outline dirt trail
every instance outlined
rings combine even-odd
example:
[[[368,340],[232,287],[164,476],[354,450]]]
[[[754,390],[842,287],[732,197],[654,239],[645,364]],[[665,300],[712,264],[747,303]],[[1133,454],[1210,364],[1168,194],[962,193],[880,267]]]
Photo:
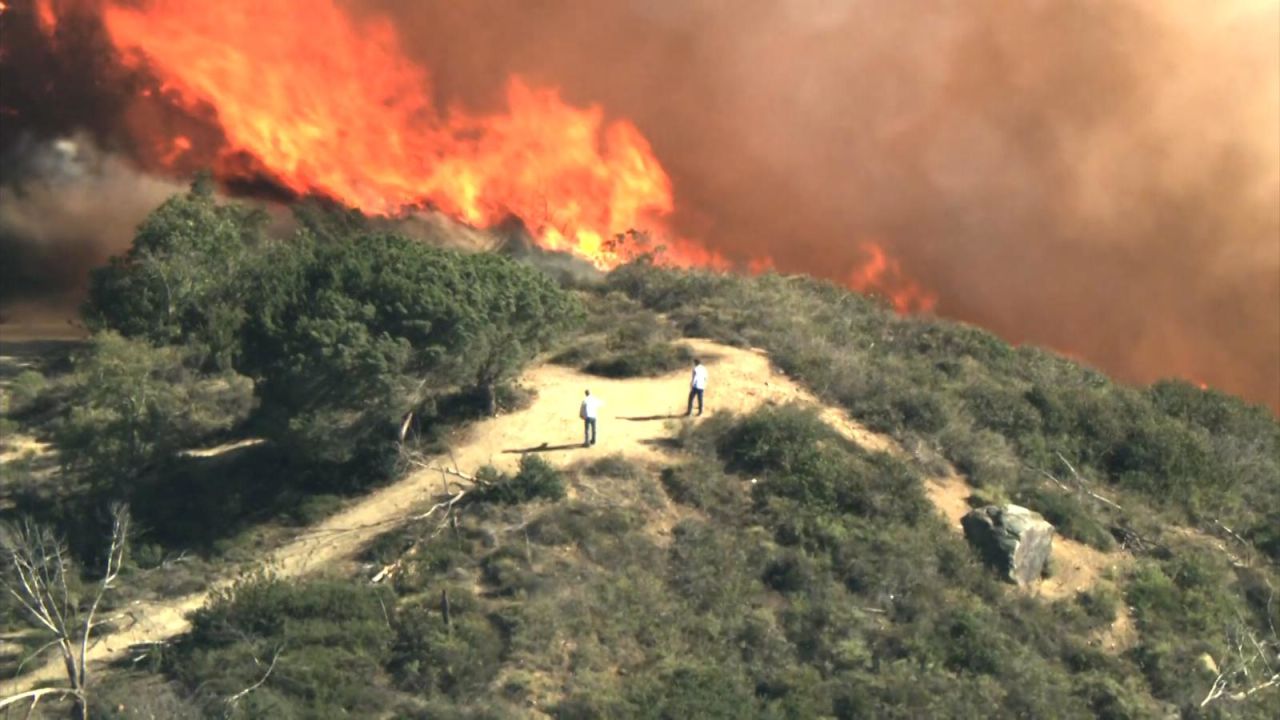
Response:
[[[565,464],[595,455],[621,453],[641,461],[662,461],[666,443],[684,412],[688,385],[688,371],[682,370],[658,378],[612,379],[589,376],[573,369],[544,364],[528,371],[520,381],[538,393],[529,409],[475,423],[451,443],[452,455],[439,461],[469,474],[487,463],[508,470],[517,464],[522,451],[538,452],[554,464]],[[431,503],[440,490],[440,473],[422,470],[356,501],[343,510],[303,532],[270,554],[263,564],[280,576],[291,577],[332,569],[351,561],[370,540]],[[773,369],[764,352],[729,347],[706,341],[690,340],[685,342],[703,357],[710,373],[706,414],[747,412],[763,404],[783,404],[794,400],[817,403],[813,395]],[[205,603],[210,593],[232,582],[229,578],[199,593],[151,602],[138,602],[119,611],[113,618],[118,630],[97,640],[89,652],[94,663],[121,658],[131,645],[164,640],[187,630],[187,614]],[[893,448],[891,439],[866,431],[835,408],[825,408],[822,417],[844,435],[871,449]],[[581,448],[582,428],[576,413],[585,388],[604,401],[598,424],[598,443],[593,449]],[[0,685],[0,696],[30,688],[39,682],[61,680],[62,670],[57,664],[51,664]]]
[[[665,447],[685,409],[689,371],[682,370],[657,378],[617,379],[599,378],[557,365],[541,365],[526,372],[520,381],[538,393],[529,409],[475,423],[451,442],[452,455],[437,462],[469,474],[488,463],[505,470],[515,467],[522,452],[538,452],[554,464],[565,464],[596,455],[620,453],[637,460],[661,462],[668,451]],[[283,578],[346,568],[370,540],[432,503],[442,488],[438,471],[419,471],[362,498],[271,552],[263,564]],[[798,401],[820,405],[813,395],[773,368],[765,353],[698,340],[686,340],[708,367],[707,414],[747,412],[761,405]],[[151,602],[141,601],[120,610],[112,619],[118,630],[99,639],[89,651],[91,662],[119,660],[132,645],[165,640],[188,629],[187,614],[203,605],[211,593],[226,587],[233,579],[225,579],[198,593]],[[891,438],[866,430],[837,408],[823,407],[822,418],[844,436],[871,450],[902,452]],[[956,524],[969,488],[959,476],[930,481],[930,495],[944,515]],[[598,424],[598,444],[590,449],[581,447],[582,427],[576,413],[585,388],[604,401]],[[27,689],[41,682],[60,682],[63,670],[54,662],[0,685],[0,696]],[[939,482],[949,489],[939,495]]]

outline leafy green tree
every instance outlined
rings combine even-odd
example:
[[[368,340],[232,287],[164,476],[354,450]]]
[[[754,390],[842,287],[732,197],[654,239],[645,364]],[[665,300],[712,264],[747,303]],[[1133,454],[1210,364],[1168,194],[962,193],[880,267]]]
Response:
[[[460,332],[464,313],[460,256],[396,235],[363,236],[344,242],[320,242],[303,233],[296,241],[268,249],[258,273],[264,278],[245,330],[243,368],[259,380],[268,432],[300,454],[332,463],[351,460],[367,438],[378,434],[389,435],[389,426],[417,402],[443,357],[462,343]]]
[[[245,333],[244,370],[259,379],[270,431],[304,454],[331,462],[350,461],[371,438],[391,436],[390,427],[428,394],[453,385],[471,386],[484,391],[492,409],[494,387],[544,348],[582,313],[573,298],[534,268],[492,255],[471,255],[445,250],[396,234],[362,235],[343,242],[320,241],[305,233],[293,242],[270,247],[260,266],[261,280]]]
[[[87,352],[77,359],[71,383],[71,395],[76,401],[54,436],[65,465],[85,472],[95,484],[115,486],[133,479],[144,467],[215,432],[225,430],[246,417],[252,406],[252,384],[248,379],[228,372],[213,376],[199,375],[184,363],[184,351],[175,347],[156,348],[144,341],[126,338],[110,331],[95,335]]]
[[[465,257],[469,278],[465,323],[463,327],[464,348],[455,358],[471,370],[472,383],[484,394],[488,414],[496,414],[495,389],[540,353],[546,350],[558,336],[581,322],[584,312],[579,302],[541,272],[499,255],[479,254]]]
[[[113,329],[128,337],[143,337],[156,344],[188,343],[200,349],[209,361],[221,368],[230,367],[237,351],[239,329],[244,317],[244,274],[252,258],[251,249],[259,242],[266,215],[262,211],[235,204],[217,204],[208,183],[197,180],[190,192],[170,198],[148,216],[139,228],[129,252],[111,259],[108,265],[92,272],[89,296],[83,311],[88,324],[95,329]]]

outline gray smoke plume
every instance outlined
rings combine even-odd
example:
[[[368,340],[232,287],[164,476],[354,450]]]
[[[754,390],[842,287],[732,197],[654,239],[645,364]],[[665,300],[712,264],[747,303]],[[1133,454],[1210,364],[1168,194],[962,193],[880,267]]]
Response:
[[[771,255],[782,270],[810,272],[839,280],[861,260],[860,242],[875,240],[901,259],[904,269],[940,296],[938,313],[988,327],[1012,341],[1047,345],[1085,359],[1127,380],[1147,381],[1170,374],[1210,383],[1280,410],[1280,4],[1273,0],[1041,0],[1031,1],[703,0],[587,4],[573,1],[432,3],[366,0],[355,7],[393,16],[409,50],[431,69],[438,98],[495,106],[509,72],[561,87],[571,103],[595,102],[637,123],[674,179],[680,229],[735,258]]]
[[[140,221],[167,197],[185,189],[183,184],[140,172],[125,158],[102,152],[86,136],[72,136],[44,142],[27,142],[13,150],[0,191],[0,256],[6,259],[0,271],[0,305],[10,305],[17,300],[38,300],[63,310],[73,309],[85,290],[89,270],[127,248]]]
[[[780,270],[846,280],[868,240],[884,246],[914,278],[939,296],[938,313],[987,327],[1012,341],[1047,345],[1086,360],[1126,380],[1145,381],[1172,375],[1203,381],[1280,410],[1280,6],[1278,0],[933,0],[636,0],[613,2],[473,0],[344,0],[353,13],[391,17],[408,52],[429,70],[438,107],[456,102],[477,110],[499,108],[508,76],[517,72],[533,84],[558,86],[571,104],[599,103],[611,116],[634,120],[675,181],[678,231],[739,260],[771,256]],[[17,117],[67,124],[49,108],[75,107],[65,86],[103,66],[101,37],[85,24],[86,63],[56,65],[24,49],[11,28],[7,46],[28,67],[62,67],[61,105],[43,101],[46,84],[6,70],[0,98],[32,99]],[[130,158],[137,154],[112,119],[127,81],[108,74],[83,86],[97,112],[81,120]],[[68,33],[54,59],[76,44]],[[162,107],[157,122],[176,122]]]

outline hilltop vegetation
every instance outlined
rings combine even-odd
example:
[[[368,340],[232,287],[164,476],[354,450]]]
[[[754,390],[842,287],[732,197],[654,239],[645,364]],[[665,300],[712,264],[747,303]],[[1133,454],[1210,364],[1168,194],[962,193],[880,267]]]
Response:
[[[860,718],[865,717],[1259,718],[1280,716],[1280,686],[1233,699],[1280,670],[1280,425],[1264,409],[1175,380],[1136,389],[1037,348],[1015,348],[978,329],[928,318],[901,318],[876,301],[818,281],[770,275],[751,278],[662,269],[642,259],[595,282],[556,282],[535,267],[493,254],[461,254],[369,228],[356,216],[301,210],[291,238],[270,237],[262,215],[215,199],[200,185],[156,210],[127,254],[95,273],[85,315],[96,333],[69,366],[11,384],[6,423],[53,441],[59,468],[45,475],[18,461],[3,466],[15,513],[34,516],[66,536],[80,567],[95,567],[109,500],[128,500],[142,530],[134,534],[123,592],[168,592],[150,572],[181,552],[199,555],[207,571],[254,554],[272,526],[311,523],[343,500],[405,472],[402,456],[446,450],[449,428],[521,401],[512,379],[541,356],[606,376],[655,376],[685,363],[680,335],[763,348],[779,368],[854,419],[897,440],[906,453],[869,452],[826,425],[813,407],[789,405],[677,424],[673,448],[658,465],[613,455],[559,469],[529,454],[511,474],[479,468],[484,485],[459,503],[449,525],[419,520],[390,530],[366,550],[370,567],[396,568],[386,583],[338,575],[299,581],[255,572],[214,596],[179,641],[102,680],[93,702],[99,716],[246,717]],[[974,501],[1016,501],[1043,513],[1065,535],[1125,561],[1080,593],[1050,601],[1000,583],[928,501],[925,479],[955,470],[974,487]],[[1123,615],[1135,626],[1132,640],[1113,650],[1100,641]],[[189,451],[245,438],[261,442],[210,458]],[[0,606],[7,628],[23,620],[8,598]]]
[[[1044,472],[1070,480],[1072,470],[1103,485],[1104,490],[1161,512],[1162,519],[1198,526],[1222,522],[1278,561],[1280,557],[1275,535],[1280,525],[1277,480],[1280,476],[1280,427],[1266,409],[1213,390],[1201,390],[1183,381],[1165,380],[1143,389],[1114,383],[1098,372],[1037,348],[1016,348],[977,328],[926,318],[905,318],[888,313],[874,301],[813,280],[775,276],[748,279],[723,275],[667,271],[640,262],[614,272],[608,285],[671,317],[686,333],[765,348],[779,366],[871,428],[890,433],[925,456],[935,453],[951,461],[974,485],[1013,495],[1044,484]]]

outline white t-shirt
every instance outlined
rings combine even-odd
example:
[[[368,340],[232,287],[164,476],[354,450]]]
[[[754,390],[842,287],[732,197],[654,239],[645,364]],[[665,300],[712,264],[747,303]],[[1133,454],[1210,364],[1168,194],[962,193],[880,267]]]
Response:
[[[584,419],[593,419],[597,418],[599,408],[604,404],[602,400],[594,396],[587,396],[582,402],[580,408],[580,417]]]
[[[694,366],[691,385],[692,389],[705,390],[708,377],[707,369],[701,364]]]

